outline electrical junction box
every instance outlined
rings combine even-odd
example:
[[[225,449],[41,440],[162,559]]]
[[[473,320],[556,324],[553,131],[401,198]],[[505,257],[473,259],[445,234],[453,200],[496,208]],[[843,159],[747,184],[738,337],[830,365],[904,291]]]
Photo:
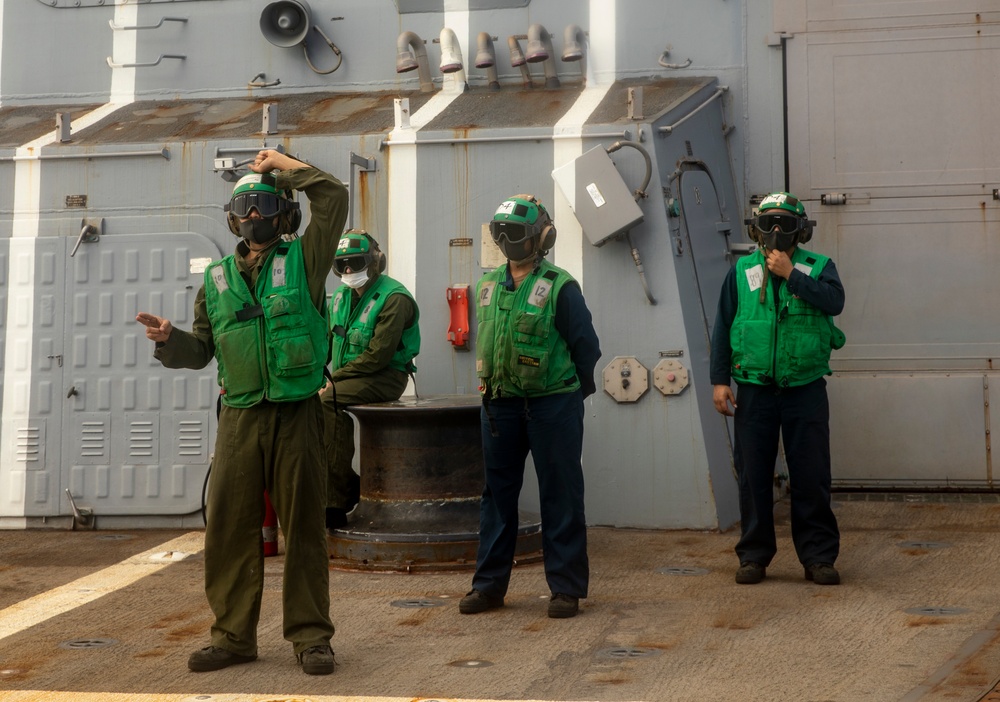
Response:
[[[596,246],[601,246],[609,239],[626,231],[643,221],[644,216],[628,187],[605,149],[598,145],[572,161],[554,170],[551,175],[567,200],[589,241]]]

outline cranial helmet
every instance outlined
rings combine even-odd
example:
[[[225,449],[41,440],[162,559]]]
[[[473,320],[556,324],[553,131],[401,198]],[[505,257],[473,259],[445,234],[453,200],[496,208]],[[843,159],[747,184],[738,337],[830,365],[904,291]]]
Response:
[[[516,261],[524,260],[537,251],[544,256],[554,245],[557,233],[550,216],[545,208],[533,195],[519,194],[506,199],[497,209],[489,225],[492,238],[507,258]]]
[[[807,219],[805,208],[798,198],[788,192],[777,192],[767,195],[760,203],[755,216],[745,221],[750,227],[751,238],[760,243],[765,235],[779,234],[792,237],[795,244],[808,242],[812,236],[815,221]]]
[[[288,192],[277,190],[275,177],[270,173],[251,173],[240,178],[234,188],[230,202],[224,206],[230,231],[240,236],[239,220],[249,218],[251,210],[256,209],[263,219],[279,218],[279,234],[286,234],[296,231],[301,221],[301,213],[298,203],[291,199]]]
[[[334,272],[339,276],[343,276],[348,268],[353,272],[359,272],[368,269],[369,265],[375,263],[374,270],[380,273],[384,271],[386,266],[386,257],[373,237],[366,231],[362,229],[351,229],[343,234],[338,244],[333,265]]]

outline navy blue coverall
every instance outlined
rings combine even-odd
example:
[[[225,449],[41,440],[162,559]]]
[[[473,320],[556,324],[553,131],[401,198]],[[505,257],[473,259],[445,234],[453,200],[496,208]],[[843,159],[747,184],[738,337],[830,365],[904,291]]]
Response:
[[[776,553],[773,505],[774,470],[778,452],[779,430],[785,451],[791,495],[791,529],[794,548],[803,567],[818,563],[833,564],[839,554],[839,530],[831,506],[831,468],[829,432],[829,407],[825,379],[821,378],[801,386],[783,388],[776,385],[759,385],[737,382],[734,458],[739,484],[741,535],[735,549],[741,563],[755,562],[767,567]],[[778,301],[778,286],[787,285],[790,292],[833,317],[844,308],[845,292],[834,263],[830,259],[816,280],[799,270],[793,270],[787,281],[777,276],[769,276],[775,292],[774,299]],[[729,271],[722,288],[711,346],[710,377],[712,385],[729,385],[731,380],[731,358],[730,329],[737,313],[738,291],[735,267]],[[775,377],[783,375],[776,368]]]
[[[510,397],[490,399],[481,414],[486,483],[481,502],[480,542],[472,588],[492,597],[503,598],[507,592],[515,553],[518,526],[518,500],[523,481],[526,456],[531,452],[538,480],[542,528],[544,567],[548,586],[553,594],[560,593],[579,598],[587,598],[589,581],[584,502],[584,478],[581,464],[584,422],[584,399],[595,392],[594,370],[601,353],[589,310],[578,284],[566,284],[556,300],[555,329],[567,343],[581,386],[574,392],[527,398]],[[512,290],[514,286],[509,270],[505,286]]]

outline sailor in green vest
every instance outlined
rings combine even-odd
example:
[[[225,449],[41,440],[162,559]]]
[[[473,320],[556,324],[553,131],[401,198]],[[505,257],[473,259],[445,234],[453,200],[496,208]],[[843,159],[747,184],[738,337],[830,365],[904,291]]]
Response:
[[[503,606],[510,579],[519,527],[518,502],[527,456],[530,451],[538,478],[545,575],[551,593],[546,614],[553,618],[574,617],[589,587],[582,453],[584,422],[584,399],[595,392],[594,370],[602,351],[580,286],[568,272],[544,260],[557,238],[553,222],[544,207],[532,195],[515,195],[499,205],[490,224],[491,235],[508,262],[483,276],[477,286],[476,364],[483,401],[481,423],[486,481],[481,500],[480,540],[471,591],[459,602],[460,613],[475,614]]]
[[[190,655],[188,669],[197,672],[212,671],[257,659],[257,628],[263,591],[264,559],[261,526],[264,516],[264,491],[271,497],[285,540],[285,572],[282,590],[283,630],[305,674],[332,674],[335,657],[329,643],[335,629],[330,618],[328,553],[322,515],[326,492],[322,404],[319,397],[329,345],[326,311],[325,283],[348,212],[348,196],[345,186],[333,176],[276,150],[263,150],[255,157],[250,174],[238,180],[226,209],[229,228],[239,239],[235,253],[206,267],[204,283],[195,298],[193,327],[190,332],[174,328],[169,320],[143,312],[136,317],[155,344],[154,356],[166,367],[199,369],[216,359],[222,396],[206,511],[205,552],[205,591],[215,619],[211,629],[211,645]],[[301,239],[294,235],[301,218],[298,204],[289,197],[293,190],[304,191],[310,202],[310,220]]]
[[[375,239],[362,229],[351,229],[340,238],[332,268],[342,282],[331,299],[329,312],[331,335],[331,376],[322,393],[325,422],[325,443],[329,471],[326,517],[327,530],[346,526],[348,513],[358,503],[360,496],[360,481],[352,466],[354,451],[354,423],[346,409],[353,405],[398,400],[403,393],[409,379],[416,370],[414,359],[420,350],[419,311],[415,299],[402,283],[384,274],[386,259]]]
[[[844,289],[832,259],[799,247],[810,240],[815,222],[807,219],[804,205],[791,193],[775,192],[762,199],[756,215],[747,222],[760,249],[738,260],[723,283],[712,339],[710,376],[715,410],[734,419],[734,459],[739,482],[741,535],[735,549],[741,563],[734,578],[739,584],[759,584],[777,551],[773,513],[773,479],[780,435],[788,470],[791,493],[791,536],[806,579],[821,585],[839,585],[841,577],[834,565],[839,553],[839,529],[831,507],[831,468],[829,433],[829,409],[825,376],[830,374],[830,353],[846,341],[831,319],[844,308]],[[737,383],[738,393],[734,398],[730,381]]]

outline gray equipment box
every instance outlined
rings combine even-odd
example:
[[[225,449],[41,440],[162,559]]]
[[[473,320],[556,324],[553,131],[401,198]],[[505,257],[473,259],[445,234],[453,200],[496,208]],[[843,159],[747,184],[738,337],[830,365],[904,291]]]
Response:
[[[586,152],[573,161],[554,170],[552,176],[560,190],[566,198],[587,237],[594,246],[601,246],[609,239],[642,222],[644,217],[623,179],[605,149],[599,145]]]

